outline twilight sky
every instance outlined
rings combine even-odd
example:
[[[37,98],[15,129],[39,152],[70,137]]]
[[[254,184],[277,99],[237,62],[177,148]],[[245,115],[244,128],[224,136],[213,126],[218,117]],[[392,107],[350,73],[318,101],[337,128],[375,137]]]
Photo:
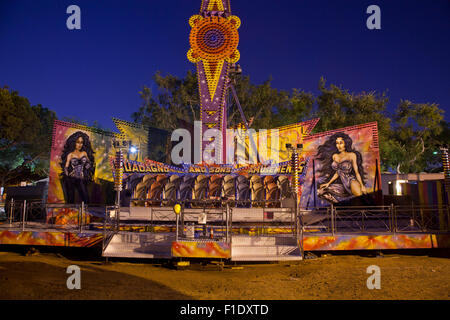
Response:
[[[111,116],[130,121],[132,112],[136,111],[141,103],[138,93],[144,84],[155,89],[152,77],[157,70],[182,77],[189,69],[194,70],[194,66],[186,58],[190,28],[187,22],[190,16],[198,13],[201,0],[175,0],[171,1],[141,0],[0,0],[0,86],[7,85],[29,99],[33,105],[39,103],[55,111],[58,117],[72,116],[91,123],[97,119],[103,127],[114,129]],[[239,50],[241,54],[240,65],[254,83],[261,83],[272,75],[274,87],[289,90],[293,87],[316,93],[319,79],[323,75],[329,83],[340,85],[353,92],[368,91],[387,91],[390,98],[389,109],[393,110],[401,99],[408,99],[414,102],[436,102],[446,111],[445,118],[449,120],[450,100],[450,0],[392,0],[388,1],[374,0],[231,0],[232,13],[241,18]],[[81,8],[81,30],[68,30],[66,8],[73,3]],[[381,30],[368,30],[366,8],[374,3],[381,8]]]

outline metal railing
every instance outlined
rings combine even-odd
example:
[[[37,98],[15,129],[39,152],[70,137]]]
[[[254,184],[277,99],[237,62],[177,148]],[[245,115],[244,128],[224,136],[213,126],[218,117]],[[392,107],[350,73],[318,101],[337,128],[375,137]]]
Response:
[[[0,222],[6,221],[7,220],[6,205],[4,202],[0,202]]]
[[[211,241],[228,241],[230,238],[229,219],[227,210],[224,208],[189,208],[182,206],[180,214],[176,215],[176,241],[182,240]],[[185,205],[190,203],[184,203]]]
[[[438,206],[385,206],[337,207],[333,205],[327,208],[300,208],[299,215],[302,219],[302,230],[306,232],[317,233],[369,233],[399,233],[450,232],[450,216],[449,212],[450,208],[448,205]]]
[[[102,250],[104,251],[115,233],[119,232],[120,228],[120,208],[117,206],[105,206],[105,215],[103,221],[103,233]]]
[[[299,223],[302,227],[302,231],[309,232],[324,232],[331,233],[335,229],[334,225],[335,223],[334,212],[332,207],[307,207],[309,208],[300,207],[298,210]]]
[[[16,201],[12,198],[5,206],[5,211],[7,215],[7,220],[2,224],[0,224],[0,228],[18,228],[24,230],[27,228],[35,228],[70,229],[74,229],[80,232],[89,224],[87,212],[88,207],[84,203],[80,204],[70,204],[48,203],[44,203],[40,201],[29,201],[25,200],[21,201]]]
[[[393,232],[392,225],[392,214],[391,207],[385,206],[376,206],[372,207],[334,207],[334,232],[346,233],[357,232]]]
[[[444,206],[399,206],[393,207],[394,215],[395,232],[401,232],[410,231],[411,227],[415,227],[425,232],[445,232],[450,231],[450,208],[449,204]],[[408,226],[408,221],[410,222]]]

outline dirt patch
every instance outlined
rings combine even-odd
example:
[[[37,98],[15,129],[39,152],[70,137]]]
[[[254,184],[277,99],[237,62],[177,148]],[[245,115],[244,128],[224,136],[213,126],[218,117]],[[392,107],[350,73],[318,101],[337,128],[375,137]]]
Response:
[[[443,257],[431,257],[427,255],[411,255],[389,254],[379,257],[367,257],[355,255],[329,255],[293,263],[267,264],[249,264],[236,267],[226,265],[223,270],[213,265],[203,266],[198,264],[182,271],[155,264],[139,262],[112,262],[105,264],[97,260],[92,261],[68,258],[56,253],[35,253],[28,255],[15,252],[0,252],[0,299],[168,299],[231,300],[250,299],[269,300],[335,299],[419,299],[432,300],[439,299],[450,300],[450,259]],[[65,284],[70,275],[65,272],[69,265],[78,265],[81,269],[81,290],[68,290]],[[370,265],[378,265],[381,270],[381,290],[368,290],[366,283],[367,279],[370,275],[365,272]]]

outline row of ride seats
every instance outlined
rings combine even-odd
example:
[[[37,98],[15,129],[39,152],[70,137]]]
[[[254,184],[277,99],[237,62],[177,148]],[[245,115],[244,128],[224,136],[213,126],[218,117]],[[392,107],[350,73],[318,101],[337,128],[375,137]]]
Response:
[[[251,203],[255,206],[255,202],[267,200],[273,200],[277,201],[291,197],[291,192],[289,178],[283,175],[275,176],[245,175],[240,175],[236,176],[230,175],[174,175],[147,175],[143,177],[141,182],[138,183],[134,191],[133,198],[138,199],[156,200],[150,202],[136,201],[134,205],[158,205],[165,204],[170,205],[175,201],[203,200],[207,199],[212,200],[235,200],[245,203]],[[162,202],[159,200],[168,200]]]

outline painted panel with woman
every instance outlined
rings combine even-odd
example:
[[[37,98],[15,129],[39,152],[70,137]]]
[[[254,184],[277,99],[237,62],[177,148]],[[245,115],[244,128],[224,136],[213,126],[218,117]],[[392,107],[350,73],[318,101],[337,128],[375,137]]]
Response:
[[[81,131],[77,131],[66,140],[61,156],[61,160],[60,164],[62,168],[62,175],[61,173],[62,184],[66,200],[66,203],[72,204],[78,202],[90,203],[88,185],[93,179],[95,172],[95,163],[94,152],[91,145],[89,137],[87,134]],[[76,191],[78,194],[78,201],[76,201]]]
[[[352,147],[353,142],[349,135],[342,132],[334,134],[327,139],[325,143],[319,146],[316,158],[322,164],[321,168],[318,172],[320,176],[319,187],[317,193],[319,197],[333,203],[337,203],[341,201],[347,200],[353,197],[358,197],[367,193],[365,185],[365,175],[362,156],[360,152],[356,150]]]
[[[306,137],[304,143],[303,156],[309,160],[309,165],[305,177],[302,182],[302,189],[301,206],[306,207],[326,206],[331,204],[354,205],[374,205],[380,201],[374,196],[379,187],[380,169],[378,139],[376,122],[375,122],[319,133]]]

